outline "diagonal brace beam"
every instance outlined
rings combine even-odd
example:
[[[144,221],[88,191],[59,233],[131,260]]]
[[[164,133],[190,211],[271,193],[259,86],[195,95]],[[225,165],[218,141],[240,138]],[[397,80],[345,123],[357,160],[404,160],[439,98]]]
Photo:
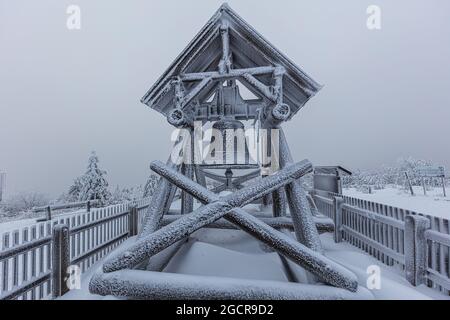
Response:
[[[254,77],[253,75],[247,73],[242,75],[242,77],[255,88],[263,95],[268,99],[273,102],[277,102],[277,96],[273,94],[270,88],[266,85]]]

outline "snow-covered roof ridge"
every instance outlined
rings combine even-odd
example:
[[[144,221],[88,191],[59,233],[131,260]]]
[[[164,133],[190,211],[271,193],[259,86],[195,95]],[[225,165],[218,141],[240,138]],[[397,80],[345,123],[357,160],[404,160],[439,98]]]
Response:
[[[217,66],[221,59],[222,53],[220,30],[225,23],[229,29],[231,59],[234,68],[249,68],[263,66],[283,67],[286,72],[283,82],[284,100],[291,108],[293,115],[313,96],[323,87],[315,81],[293,62],[260,34],[225,3],[215,12],[215,13],[164,73],[148,91],[141,100],[141,102],[163,114],[167,115],[172,105],[176,93],[172,84],[173,80],[186,73],[201,72],[216,70]],[[271,75],[261,75],[258,80],[270,79]]]

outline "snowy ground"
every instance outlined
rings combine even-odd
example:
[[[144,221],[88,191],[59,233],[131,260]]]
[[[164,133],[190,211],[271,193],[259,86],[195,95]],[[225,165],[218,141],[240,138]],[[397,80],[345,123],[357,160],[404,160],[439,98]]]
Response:
[[[414,187],[415,197],[403,190],[390,187],[386,187],[385,189],[379,190],[373,190],[373,194],[368,194],[360,192],[353,188],[345,189],[343,190],[344,195],[384,204],[400,208],[414,211],[418,213],[450,219],[450,190],[448,190],[447,197],[443,197],[443,192],[442,188],[434,188],[433,190],[427,191],[426,197],[423,193],[422,187]]]
[[[233,230],[203,229],[194,234],[175,256],[164,270],[164,272],[200,275],[268,280],[287,282],[280,260],[276,254],[242,231]],[[368,267],[375,265],[380,267],[381,275],[380,289],[370,290],[375,299],[450,299],[443,295],[424,286],[416,288],[412,286],[406,281],[402,272],[392,267],[387,267],[361,251],[345,243],[337,244],[333,242],[331,234],[326,234],[321,236],[326,256],[347,267],[357,275],[360,286],[366,288],[368,275],[367,271]],[[101,261],[89,271],[83,278],[81,289],[71,291],[62,298],[68,300],[77,299],[114,299],[114,297],[103,297],[91,295],[88,290],[89,281],[95,269],[101,267]]]

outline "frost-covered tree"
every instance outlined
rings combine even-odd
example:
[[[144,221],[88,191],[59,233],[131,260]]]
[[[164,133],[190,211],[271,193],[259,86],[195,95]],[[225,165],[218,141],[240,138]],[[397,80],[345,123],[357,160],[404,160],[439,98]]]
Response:
[[[3,205],[4,210],[10,214],[15,215],[21,212],[25,212],[30,210],[34,207],[48,205],[49,201],[48,197],[40,193],[34,192],[23,192],[16,194],[7,199]]]
[[[397,166],[399,173],[400,178],[400,182],[403,186],[406,182],[406,177],[404,176],[404,172],[407,172],[411,181],[412,185],[421,185],[421,177],[419,172],[419,168],[425,166],[431,166],[432,162],[426,160],[420,159],[416,159],[412,157],[406,158],[401,158],[397,160]],[[403,175],[400,174],[403,173]]]
[[[92,152],[89,158],[87,170],[82,177],[82,187],[79,196],[80,201],[94,200],[98,200],[103,205],[107,203],[111,196],[111,194],[108,188],[108,183],[106,179],[107,172],[99,168],[99,161],[97,156],[95,152]]]
[[[75,202],[79,200],[81,192],[83,188],[83,177],[77,177],[74,181],[72,185],[70,186],[65,200],[68,202]]]
[[[138,200],[143,198],[143,193],[142,186],[133,187],[129,188],[121,188],[117,185],[116,187],[112,193],[109,203],[111,204],[115,204],[122,203],[130,201]]]
[[[346,177],[343,179],[344,187],[353,187],[362,190],[367,189],[369,185],[374,189],[381,189],[388,185],[392,185],[401,186],[407,190],[407,184],[405,172],[407,172],[412,184],[416,186],[421,185],[421,177],[419,171],[420,167],[433,165],[433,163],[429,161],[420,159],[416,159],[412,157],[399,158],[394,166],[383,166],[379,169],[365,170],[355,170],[351,176]],[[441,185],[442,181],[434,179],[436,180],[429,181],[428,184],[437,185]]]
[[[122,191],[119,187],[118,184],[112,193],[109,202],[111,204],[117,204],[122,202]]]

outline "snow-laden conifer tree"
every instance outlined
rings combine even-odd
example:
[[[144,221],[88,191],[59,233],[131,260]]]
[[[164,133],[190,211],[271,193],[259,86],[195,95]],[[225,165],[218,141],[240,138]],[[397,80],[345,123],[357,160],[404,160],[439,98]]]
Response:
[[[107,172],[100,169],[99,166],[99,161],[97,156],[95,152],[92,152],[89,161],[86,173],[82,176],[82,183],[83,185],[79,197],[79,201],[95,200],[99,200],[100,204],[106,204],[110,197],[111,197],[111,193],[108,189],[108,183],[106,177]]]
[[[78,177],[74,180],[73,184],[70,187],[65,200],[68,202],[76,202],[80,198],[80,194],[82,190],[83,186],[83,177]]]

